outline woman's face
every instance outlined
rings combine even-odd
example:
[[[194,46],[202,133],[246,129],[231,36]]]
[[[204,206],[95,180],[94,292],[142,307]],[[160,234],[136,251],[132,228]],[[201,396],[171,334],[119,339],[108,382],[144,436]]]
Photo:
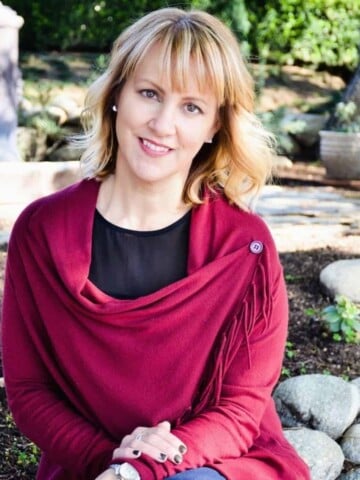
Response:
[[[139,184],[163,184],[167,182],[171,188],[183,188],[193,159],[204,143],[212,138],[218,127],[218,109],[215,94],[210,89],[200,90],[190,71],[186,91],[175,91],[162,73],[161,57],[158,46],[153,46],[135,72],[125,83],[117,100],[116,134],[118,139],[117,170],[121,172],[121,178]]]

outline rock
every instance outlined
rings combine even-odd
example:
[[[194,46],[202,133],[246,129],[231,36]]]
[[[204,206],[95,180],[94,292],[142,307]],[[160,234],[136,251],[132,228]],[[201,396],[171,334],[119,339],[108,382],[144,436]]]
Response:
[[[338,480],[360,480],[360,469],[356,469],[349,472],[343,474],[338,477]]]
[[[6,250],[8,245],[10,236],[10,232],[8,231],[1,231],[0,229],[0,251],[2,250]]]
[[[344,434],[340,444],[346,459],[355,464],[360,464],[360,424],[356,424],[351,426]]]
[[[323,129],[327,121],[328,117],[327,115],[319,114],[296,113],[291,116],[289,115],[288,119],[293,122],[296,122],[303,127],[297,133],[297,131],[293,134],[297,141],[302,145],[309,147],[313,146],[319,139],[319,131]]]
[[[23,161],[39,161],[43,160],[46,154],[47,147],[46,144],[46,134],[35,129],[31,127],[17,127],[17,148],[19,152],[20,156]]]
[[[49,106],[54,106],[63,110],[66,114],[69,119],[79,117],[81,112],[81,108],[76,101],[72,98],[68,96],[64,95],[58,95],[58,96],[54,98],[49,102]]]
[[[48,157],[49,161],[57,161],[55,162],[62,161],[60,162],[69,161],[74,161],[79,160],[81,153],[81,151],[68,145],[59,148],[53,151]]]
[[[339,445],[323,432],[313,430],[305,428],[299,428],[297,429],[285,429],[284,434],[287,439],[293,446],[299,455],[305,462],[309,466],[311,474],[311,478],[315,480],[335,480],[341,472],[344,461],[344,455]]]
[[[61,108],[54,105],[49,105],[45,107],[45,111],[47,115],[59,125],[63,125],[68,119],[68,116],[65,110]]]
[[[357,378],[353,380],[350,382],[351,384],[356,386],[359,390],[360,393],[360,377],[357,377]],[[359,412],[360,414],[360,411]]]
[[[340,378],[330,375],[312,374],[289,378],[279,384],[274,393],[274,400],[283,425],[287,427],[305,426],[322,431],[334,439],[339,438],[348,427],[352,424],[358,413],[360,404],[360,396],[358,388]]]
[[[320,272],[320,282],[325,291],[330,295],[334,297],[337,295],[344,295],[354,302],[360,302],[360,284],[359,280],[360,276],[360,259],[351,259],[347,260],[339,260],[328,265]]]

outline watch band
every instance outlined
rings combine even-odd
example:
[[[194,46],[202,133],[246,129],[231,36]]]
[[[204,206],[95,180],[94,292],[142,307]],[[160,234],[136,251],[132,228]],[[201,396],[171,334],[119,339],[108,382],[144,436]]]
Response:
[[[117,478],[121,479],[122,478],[121,475],[120,470],[121,464],[112,464],[108,467],[112,469],[113,469],[115,474]]]

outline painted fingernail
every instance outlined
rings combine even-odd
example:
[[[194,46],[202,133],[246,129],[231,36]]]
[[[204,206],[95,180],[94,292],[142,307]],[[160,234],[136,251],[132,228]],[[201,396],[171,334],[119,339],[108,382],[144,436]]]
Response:
[[[141,454],[140,450],[133,450],[132,452],[135,457],[136,455],[136,457],[140,456],[140,452]]]
[[[182,455],[183,454],[187,451],[187,449],[185,445],[180,445],[179,447],[179,451]]]
[[[177,453],[174,457],[174,461],[176,464],[180,464],[182,461],[182,456],[178,454]]]
[[[167,457],[167,455],[163,453],[160,453],[159,457],[161,461],[164,461],[162,462],[166,461]]]

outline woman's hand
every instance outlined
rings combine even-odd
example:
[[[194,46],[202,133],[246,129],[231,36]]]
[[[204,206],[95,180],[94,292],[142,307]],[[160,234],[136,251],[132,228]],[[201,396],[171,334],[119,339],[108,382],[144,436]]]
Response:
[[[168,421],[164,421],[153,427],[137,427],[131,434],[124,437],[119,447],[114,450],[113,454],[113,458],[137,458],[143,453],[159,462],[164,462],[168,459],[176,464],[180,464],[187,449],[181,440],[171,433],[171,426]]]

